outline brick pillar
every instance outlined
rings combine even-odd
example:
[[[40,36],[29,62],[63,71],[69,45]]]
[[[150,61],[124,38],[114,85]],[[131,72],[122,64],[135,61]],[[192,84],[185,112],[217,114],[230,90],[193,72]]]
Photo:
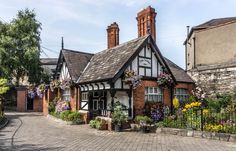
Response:
[[[17,111],[19,112],[23,112],[27,110],[26,108],[27,104],[27,88],[25,87],[20,87],[16,88],[17,90]]]
[[[77,97],[77,89],[76,91],[77,88],[76,87],[72,87],[71,90],[71,97],[70,101],[71,109],[72,111],[76,111]]]
[[[56,92],[53,92],[49,89],[45,91],[43,97],[43,115],[46,115],[44,116],[48,115],[48,110],[49,102],[53,100],[55,95],[53,94]]]

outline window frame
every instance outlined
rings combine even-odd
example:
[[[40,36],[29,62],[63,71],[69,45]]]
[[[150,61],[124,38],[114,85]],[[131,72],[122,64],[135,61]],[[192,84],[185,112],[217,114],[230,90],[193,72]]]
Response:
[[[174,91],[174,97],[176,97],[179,101],[180,102],[186,102],[188,100],[189,96],[188,89],[184,88],[175,88]],[[180,93],[176,93],[177,90],[181,90]],[[186,93],[181,93],[185,91]],[[180,99],[183,98],[184,98],[184,100]],[[184,91],[182,91],[183,89]]]
[[[163,89],[162,89],[159,87],[145,87],[144,97],[145,95],[144,101],[147,102],[152,102],[163,103],[164,97]],[[156,96],[156,100],[154,100],[155,98]]]
[[[65,88],[65,90],[63,90],[62,97],[64,101],[72,101],[71,100],[71,89],[69,88]],[[68,99],[69,100],[67,100],[67,99]]]

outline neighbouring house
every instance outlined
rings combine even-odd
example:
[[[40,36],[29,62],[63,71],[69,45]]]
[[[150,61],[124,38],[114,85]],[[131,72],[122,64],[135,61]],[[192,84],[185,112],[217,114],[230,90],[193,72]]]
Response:
[[[119,27],[116,22],[112,23],[107,29],[107,36],[108,48],[100,52],[93,54],[62,49],[59,58],[56,70],[56,75],[54,78],[59,80],[62,82],[68,79],[74,83],[70,88],[62,90],[58,96],[60,96],[65,99],[70,99],[72,108],[86,114],[90,118],[100,115],[105,116],[109,116],[111,109],[114,105],[118,101],[126,107],[126,111],[130,119],[139,114],[143,114],[145,108],[147,103],[154,103],[166,105],[172,108],[172,101],[174,97],[177,97],[181,102],[186,101],[192,90],[195,82],[190,78],[184,70],[162,55],[156,44],[156,29],[155,20],[156,14],[155,9],[149,6],[138,13],[137,17],[138,25],[138,37],[125,43],[119,44]],[[47,114],[47,110],[48,102],[52,100],[54,95],[49,89],[44,98],[44,114]],[[161,76],[165,76],[167,85],[161,85],[162,83],[158,82],[161,78]]]
[[[28,97],[28,90],[29,84],[27,80],[26,81],[27,77],[21,84],[23,86],[16,88],[17,92],[15,95],[16,95],[16,103],[13,105],[16,105],[16,110],[21,112],[28,111],[42,112],[43,110],[43,99],[39,97],[36,97],[32,98]],[[56,67],[58,59],[56,58],[42,58],[40,59],[41,65],[42,69],[43,67],[44,72],[52,76],[54,74]],[[12,93],[15,91],[11,92]]]
[[[209,96],[216,93],[221,93],[230,92],[235,85],[236,87],[236,24],[236,17],[230,17],[228,18],[223,18],[213,19],[197,26],[193,27],[189,33],[187,38],[184,43],[186,50],[186,68],[188,73],[197,84],[204,89]]]

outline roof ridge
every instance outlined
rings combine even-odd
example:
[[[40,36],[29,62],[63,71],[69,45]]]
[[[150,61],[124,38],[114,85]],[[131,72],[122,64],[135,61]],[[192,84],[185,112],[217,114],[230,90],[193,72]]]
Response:
[[[226,20],[230,20],[226,22],[229,22],[227,23],[234,22],[234,18],[236,22],[236,17],[223,17],[221,18],[214,18],[207,21],[203,23],[193,27],[193,28],[197,29],[198,28],[206,28],[210,26],[218,26],[216,25],[208,25],[215,22],[214,21]],[[222,24],[226,24],[224,23],[219,23],[218,25]]]
[[[75,53],[79,53],[86,54],[93,55],[95,54],[91,53],[80,51],[68,49],[62,49],[62,51],[69,51]]]
[[[131,43],[131,42],[142,39],[146,39],[149,35],[147,35],[133,39],[130,40],[122,43],[114,47],[105,49],[94,54],[99,54],[99,53],[107,51],[113,49],[121,47],[124,45],[128,44],[126,43]]]

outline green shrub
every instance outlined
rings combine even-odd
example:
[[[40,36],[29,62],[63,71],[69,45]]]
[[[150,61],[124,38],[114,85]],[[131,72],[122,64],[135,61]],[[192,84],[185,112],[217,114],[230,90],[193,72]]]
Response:
[[[163,121],[159,121],[161,122],[155,123],[155,125],[157,128],[161,128],[165,127],[165,125]]]
[[[68,111],[64,111],[60,113],[60,117],[62,120],[69,121],[69,120],[68,116],[72,113],[71,112],[70,110],[66,110]]]
[[[90,127],[92,128],[96,128],[96,120],[91,120],[89,123]]]
[[[209,98],[207,101],[208,108],[214,111],[218,112],[222,111],[220,110],[225,108],[232,103],[232,96],[228,94],[217,94],[215,98]]]
[[[144,122],[148,124],[151,124],[152,123],[152,119],[149,117],[147,116],[143,116],[139,115],[135,117],[135,122],[139,124],[141,120],[143,122]]]
[[[51,112],[55,112],[55,106],[56,106],[54,102],[49,102],[48,111]]]
[[[96,120],[91,120],[89,123],[89,124],[91,128],[95,128],[100,129],[101,127],[102,121],[98,118],[94,119]]]
[[[68,121],[78,121],[76,120],[80,119],[81,116],[79,112],[71,112],[68,116]]]
[[[102,126],[102,121],[98,120],[96,122],[96,129],[100,129]]]

